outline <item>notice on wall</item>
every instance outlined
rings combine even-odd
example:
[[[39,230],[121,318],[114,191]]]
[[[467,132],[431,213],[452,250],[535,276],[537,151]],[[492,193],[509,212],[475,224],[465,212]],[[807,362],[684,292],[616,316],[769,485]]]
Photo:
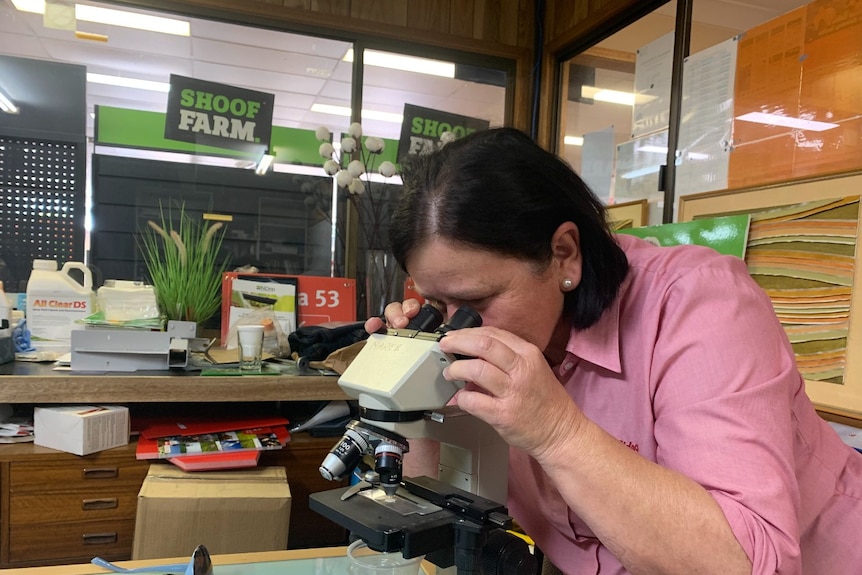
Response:
[[[668,128],[674,40],[674,33],[670,32],[643,46],[637,50],[634,86],[634,100],[632,110],[632,139]]]
[[[645,199],[656,201],[663,199],[664,195],[659,188],[659,177],[662,167],[666,164],[668,140],[668,131],[661,132],[618,144],[616,148],[616,157],[614,191],[614,203]]]
[[[613,124],[604,129],[585,134],[583,138],[581,166],[580,175],[589,188],[601,199],[603,203],[610,204],[613,200],[613,179],[614,161],[616,146],[614,140],[615,136]]]
[[[732,139],[734,104],[734,85],[738,39],[735,37],[687,57],[684,64],[683,83],[683,94],[678,152],[678,166],[676,172],[676,196],[728,188],[729,157],[732,147]]]
[[[405,104],[404,108],[402,128],[398,146],[397,160],[399,164],[405,157],[412,155],[423,155],[431,153],[441,146],[441,135],[450,131],[456,139],[476,131],[487,129],[491,125],[489,121],[451,113]]]
[[[172,74],[165,121],[165,138],[204,145],[262,153],[269,151],[272,129],[272,118],[274,103],[274,95]]]

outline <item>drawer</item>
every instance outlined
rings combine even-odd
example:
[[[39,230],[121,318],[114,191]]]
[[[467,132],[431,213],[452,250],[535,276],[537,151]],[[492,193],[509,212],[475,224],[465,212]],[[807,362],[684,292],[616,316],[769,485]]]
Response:
[[[121,490],[105,489],[82,493],[16,493],[10,500],[10,511],[9,518],[11,529],[16,529],[20,526],[32,524],[64,522],[78,522],[96,520],[135,519],[138,489]]]
[[[139,489],[148,470],[149,462],[125,458],[97,458],[89,459],[85,457],[66,461],[26,462],[11,462],[9,488],[11,493],[63,491],[82,489],[89,490],[94,488]]]
[[[88,562],[95,556],[110,558],[131,556],[135,519],[127,520],[58,524],[47,526],[42,525],[18,526],[10,530],[8,556],[9,563],[16,563],[40,561],[65,560],[64,562]]]

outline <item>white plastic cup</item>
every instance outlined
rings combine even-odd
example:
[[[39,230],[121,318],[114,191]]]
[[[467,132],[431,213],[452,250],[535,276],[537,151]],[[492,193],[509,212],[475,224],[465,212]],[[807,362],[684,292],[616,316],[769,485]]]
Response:
[[[260,372],[262,368],[262,355],[264,335],[264,327],[261,325],[245,325],[237,327],[239,358],[239,367],[241,371],[254,372]]]
[[[408,559],[403,558],[400,552],[382,553],[371,550],[364,541],[358,540],[350,544],[347,551],[347,555],[350,560],[348,571],[350,575],[418,575],[423,557],[419,557]]]

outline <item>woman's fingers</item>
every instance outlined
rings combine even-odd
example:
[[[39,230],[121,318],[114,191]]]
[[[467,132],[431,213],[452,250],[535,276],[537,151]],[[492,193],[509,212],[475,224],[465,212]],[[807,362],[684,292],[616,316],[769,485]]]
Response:
[[[411,318],[415,317],[422,305],[415,299],[411,298],[402,302],[393,302],[387,305],[384,310],[384,317],[372,317],[367,320],[364,325],[365,329],[368,333],[375,333],[382,330],[387,326],[400,329],[406,327]]]
[[[443,352],[478,358],[478,360],[466,360],[456,361],[447,368],[447,378],[474,382],[494,395],[499,395],[504,392],[508,379],[517,371],[523,355],[516,350],[528,344],[511,333],[490,327],[451,331],[440,342],[440,347]]]

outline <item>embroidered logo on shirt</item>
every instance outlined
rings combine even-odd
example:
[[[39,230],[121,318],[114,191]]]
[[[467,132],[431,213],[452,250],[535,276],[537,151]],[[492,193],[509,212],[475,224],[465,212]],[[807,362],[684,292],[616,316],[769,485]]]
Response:
[[[629,448],[636,452],[639,452],[639,445],[636,443],[631,442],[631,441],[627,442],[621,439],[618,441],[624,445]]]

